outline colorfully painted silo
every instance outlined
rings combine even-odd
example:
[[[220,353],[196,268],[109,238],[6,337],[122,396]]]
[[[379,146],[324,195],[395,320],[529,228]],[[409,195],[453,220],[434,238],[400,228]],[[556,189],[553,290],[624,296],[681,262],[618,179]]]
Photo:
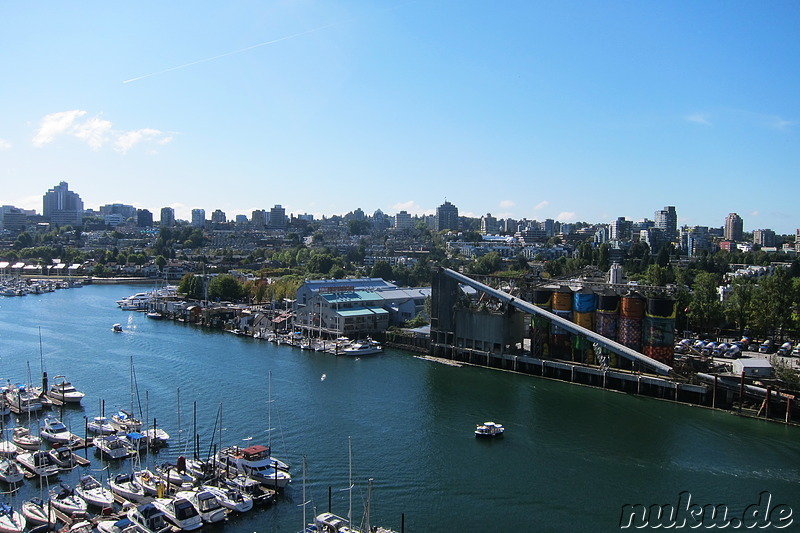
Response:
[[[643,332],[643,353],[651,358],[672,366],[674,362],[674,334],[676,313],[674,300],[670,298],[659,298],[647,298]]]
[[[534,354],[540,356],[549,355],[549,340],[550,320],[538,314],[533,314],[531,321],[531,331],[532,341],[535,348],[542,352]],[[553,291],[549,289],[538,288],[534,289],[532,297],[534,305],[546,311],[551,311],[551,304]]]
[[[621,306],[618,330],[618,341],[622,344],[636,351],[641,351],[642,347],[642,337],[645,300],[637,293],[633,292],[629,292],[621,298]]]
[[[587,288],[583,288],[573,294],[573,322],[580,326],[594,332],[594,321],[597,302],[597,296],[594,292]],[[580,335],[573,335],[572,342],[573,354],[575,359],[582,362],[591,363],[595,360],[591,351],[592,343],[584,337]]]
[[[619,295],[611,291],[607,291],[598,295],[597,302],[597,309],[595,315],[595,331],[601,335],[612,340],[617,340],[620,308],[620,299]]]
[[[570,342],[571,334],[554,323],[552,323],[550,331],[550,350],[552,355],[558,357],[567,357],[571,352],[571,347]],[[552,312],[563,319],[570,321],[572,320],[572,292],[568,287],[563,287],[553,292],[552,299]]]

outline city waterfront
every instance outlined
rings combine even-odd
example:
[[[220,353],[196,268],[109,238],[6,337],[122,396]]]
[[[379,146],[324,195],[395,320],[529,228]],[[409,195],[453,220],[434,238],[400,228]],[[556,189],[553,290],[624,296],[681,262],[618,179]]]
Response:
[[[302,458],[306,457],[307,518],[328,509],[328,490],[331,486],[333,512],[345,516],[348,503],[348,437],[353,440],[354,522],[361,521],[369,478],[373,478],[370,523],[400,530],[403,514],[405,531],[599,531],[619,528],[622,507],[627,504],[675,504],[684,491],[698,504],[726,504],[731,514],[740,517],[747,506],[758,503],[760,492],[770,491],[774,502],[800,509],[796,488],[800,477],[800,428],[736,417],[731,414],[481,368],[438,364],[389,349],[378,357],[347,358],[306,351],[175,322],[148,320],[144,314],[118,310],[114,300],[143,290],[143,286],[108,285],[0,300],[0,380],[26,382],[29,362],[33,383],[40,381],[40,355],[51,378],[62,374],[87,395],[80,409],[65,409],[64,422],[82,436],[85,416],[98,416],[102,399],[108,414],[130,406],[130,360],[133,356],[139,400],[134,404],[173,436],[169,447],[141,461],[157,463],[192,454],[194,403],[202,456],[207,454],[220,405],[222,409],[222,445],[271,443],[274,455],[292,463],[293,483],[274,504],[228,520],[225,531],[300,531],[302,524]],[[507,427],[504,439],[483,441],[474,439],[475,424],[491,419]],[[38,484],[28,481],[14,497],[16,503],[39,492]],[[90,449],[91,471],[105,467]],[[131,467],[125,462],[110,465],[110,473]],[[83,468],[60,478],[74,482]],[[123,333],[111,332],[114,322],[123,325]]]

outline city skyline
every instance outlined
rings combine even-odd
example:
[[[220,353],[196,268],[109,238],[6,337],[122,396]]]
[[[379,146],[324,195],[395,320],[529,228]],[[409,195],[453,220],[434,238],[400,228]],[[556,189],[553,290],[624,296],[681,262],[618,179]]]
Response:
[[[606,2],[542,5],[513,1],[490,7],[476,2],[335,2],[246,2],[233,5],[164,4],[152,2],[113,6],[92,2],[78,6],[7,4],[0,6],[0,29],[13,48],[2,60],[7,82],[2,87],[0,137],[2,204],[41,211],[43,191],[65,180],[89,208],[119,201],[149,210],[157,217],[162,207],[173,206],[177,218],[188,220],[192,209],[222,210],[230,217],[281,204],[289,214],[342,215],[355,209],[430,215],[447,199],[465,216],[609,223],[621,215],[630,220],[652,217],[663,206],[676,206],[679,225],[720,227],[729,213],[740,213],[747,232],[769,228],[780,234],[793,234],[800,223],[790,200],[800,188],[795,175],[800,166],[798,84],[799,45],[793,31],[800,14],[794,3],[682,2],[665,5]]]

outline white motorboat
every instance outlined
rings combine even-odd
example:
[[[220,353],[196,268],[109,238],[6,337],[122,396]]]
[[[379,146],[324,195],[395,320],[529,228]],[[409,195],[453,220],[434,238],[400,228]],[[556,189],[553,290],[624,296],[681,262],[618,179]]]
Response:
[[[71,444],[79,439],[76,434],[71,433],[68,429],[59,419],[54,416],[47,416],[42,421],[40,427],[40,434],[41,438],[53,443],[64,444]]]
[[[228,487],[220,487],[209,485],[202,485],[202,489],[215,495],[220,504],[227,509],[240,513],[243,513],[252,510],[254,503],[253,498],[239,490]]]
[[[15,484],[20,482],[24,479],[24,474],[17,462],[8,457],[0,456],[0,480],[8,484]]]
[[[136,526],[138,532],[143,533],[167,533],[173,528],[167,523],[165,513],[152,503],[147,503],[128,510],[127,515],[128,519]]]
[[[25,450],[39,450],[42,444],[42,440],[39,436],[31,434],[29,429],[26,427],[18,426],[13,429],[12,438],[13,443],[18,447]]]
[[[63,483],[58,486],[50,490],[50,502],[52,506],[69,516],[79,513],[85,513],[88,508],[87,502],[77,495],[73,488]]]
[[[54,463],[47,451],[41,450],[18,454],[16,460],[25,468],[40,477],[49,477],[57,475],[60,471],[59,466]]]
[[[191,502],[195,507],[200,515],[203,523],[216,523],[224,521],[226,517],[225,509],[212,492],[201,489],[200,490],[184,491],[180,491],[176,493],[176,498],[184,498]]]
[[[145,292],[141,292],[115,301],[121,309],[126,310],[142,311],[147,309],[148,305],[152,298],[152,294]]]
[[[116,431],[109,421],[107,417],[101,416],[93,417],[92,421],[87,424],[87,430],[93,433],[103,435],[110,435],[115,433]]]
[[[127,432],[136,431],[136,432],[140,431],[143,426],[142,421],[136,418],[130,413],[121,409],[118,413],[112,416],[111,421],[112,426],[114,426],[116,430]]]
[[[282,489],[286,487],[291,480],[291,475],[287,464],[271,457],[269,447],[261,445],[255,445],[245,448],[234,446],[224,448],[215,455],[215,464],[218,470],[228,474],[232,472],[241,474],[253,478],[263,485]]]
[[[77,390],[70,382],[66,380],[64,376],[55,376],[54,380],[60,380],[53,383],[47,392],[47,394],[50,398],[58,400],[68,404],[79,404],[85,396],[85,393]]]
[[[183,531],[188,531],[201,528],[203,523],[199,513],[193,504],[184,498],[157,498],[153,503],[158,509],[162,511],[168,520]]]
[[[38,497],[34,497],[26,501],[22,504],[22,512],[28,522],[32,524],[41,525],[48,523],[52,526],[56,524],[57,517],[54,509],[49,502],[45,501]]]
[[[114,501],[113,493],[107,489],[91,475],[83,475],[80,479],[75,491],[78,495],[90,505],[102,508],[112,508]]]
[[[167,444],[170,438],[170,436],[167,432],[160,428],[152,428],[144,431],[144,435],[147,439],[149,446],[154,447],[162,446]]]
[[[97,436],[93,440],[94,446],[100,454],[110,459],[122,459],[130,456],[132,452],[125,440],[124,437],[116,435]]]
[[[25,530],[26,522],[25,517],[19,511],[15,510],[3,501],[0,505],[0,533],[21,533]]]
[[[186,470],[185,465],[181,467],[177,465],[169,463],[163,463],[154,467],[156,473],[162,480],[167,481],[169,485],[173,485],[177,487],[191,487],[196,483],[196,479]]]
[[[117,323],[114,323],[112,327],[112,331],[119,333],[119,332],[123,332],[123,328],[121,324]]]
[[[32,388],[17,384],[6,387],[5,394],[5,398],[8,406],[14,414],[34,413],[40,411],[43,407],[42,401],[38,392]]]
[[[502,437],[504,433],[505,428],[500,424],[489,421],[482,424],[477,425],[475,432],[475,437],[487,438]]]
[[[146,451],[148,445],[147,438],[142,434],[134,431],[124,434],[124,438],[128,447],[137,453],[140,453]]]
[[[69,447],[57,446],[48,451],[48,454],[51,458],[53,462],[63,469],[70,469],[78,464],[78,460],[72,450]]]
[[[383,352],[382,346],[379,342],[375,341],[370,338],[363,340],[356,340],[345,346],[338,352],[344,355],[354,356],[378,354]]]
[[[276,497],[276,490],[262,486],[260,482],[242,474],[231,477],[227,477],[221,480],[225,486],[241,493],[245,496],[252,498],[254,503],[259,502],[268,503],[274,501]]]
[[[136,502],[140,502],[145,498],[146,494],[142,485],[138,483],[132,473],[121,473],[108,480],[109,487],[112,492],[129,501]]]

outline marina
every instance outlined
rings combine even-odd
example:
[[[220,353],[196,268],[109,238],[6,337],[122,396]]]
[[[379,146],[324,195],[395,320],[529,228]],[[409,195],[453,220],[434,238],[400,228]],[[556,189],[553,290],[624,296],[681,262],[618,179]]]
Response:
[[[86,425],[96,417],[131,409],[131,356],[135,367],[134,415],[170,433],[168,445],[130,459],[105,460],[90,447],[75,453],[91,463],[58,474],[48,485],[77,484],[85,474],[102,481],[131,471],[136,462],[151,468],[194,455],[196,433],[200,458],[209,457],[214,448],[265,446],[292,467],[293,478],[270,505],[260,505],[217,526],[233,532],[296,531],[320,513],[346,514],[349,505],[348,442],[352,438],[354,527],[364,514],[369,478],[373,479],[370,498],[371,523],[406,531],[458,531],[527,529],[534,515],[533,530],[593,530],[617,527],[621,507],[628,503],[668,501],[687,489],[700,501],[725,503],[737,513],[758,500],[758,493],[768,489],[775,499],[800,510],[795,489],[800,478],[798,428],[738,418],[728,413],[562,383],[549,379],[465,365],[441,364],[390,348],[377,357],[340,357],[167,320],[150,320],[142,313],[120,310],[115,301],[140,290],[132,286],[95,286],[78,291],[58,291],[45,298],[10,298],[0,301],[0,360],[6,381],[25,382],[28,365],[39,368],[39,331],[41,327],[43,363],[50,375],[68,375],[71,384],[86,395],[81,403],[46,409],[42,414],[55,414],[70,431],[83,438]],[[476,439],[472,432],[477,420],[500,420],[508,431],[503,439]],[[12,496],[14,509],[49,486],[27,479]],[[6,427],[28,427],[27,414],[5,416]],[[304,481],[299,478],[303,457],[308,462]],[[32,428],[38,433],[39,414],[32,414]],[[480,477],[477,472],[492,472],[491,484]],[[115,334],[108,325],[119,322],[123,331]],[[585,487],[605,487],[595,493]]]

